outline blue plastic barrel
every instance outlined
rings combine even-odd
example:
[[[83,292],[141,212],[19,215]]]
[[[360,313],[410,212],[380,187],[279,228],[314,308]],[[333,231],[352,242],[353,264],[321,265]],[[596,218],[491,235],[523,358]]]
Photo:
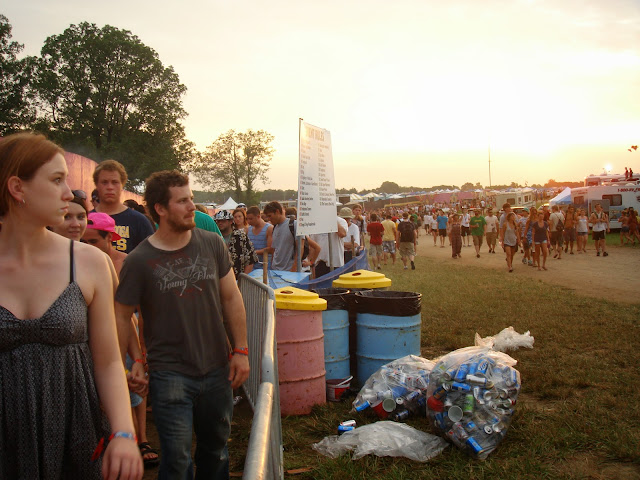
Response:
[[[349,316],[347,304],[345,298],[349,293],[349,289],[335,288],[322,288],[311,290],[327,301],[327,310],[322,312],[322,318],[324,338],[324,355],[326,375],[326,379],[343,379],[350,376],[349,333]]]
[[[353,296],[357,306],[357,377],[359,382],[363,383],[383,365],[392,361],[410,354],[420,356],[421,324],[421,293],[373,290],[365,292],[358,292]]]

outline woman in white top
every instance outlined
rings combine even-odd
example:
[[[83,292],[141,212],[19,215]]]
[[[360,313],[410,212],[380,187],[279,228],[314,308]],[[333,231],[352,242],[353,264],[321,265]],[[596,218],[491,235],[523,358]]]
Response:
[[[577,247],[578,253],[586,253],[586,246],[589,229],[588,222],[588,218],[586,215],[585,209],[578,209],[578,214],[576,230],[577,238],[576,236],[577,243]]]

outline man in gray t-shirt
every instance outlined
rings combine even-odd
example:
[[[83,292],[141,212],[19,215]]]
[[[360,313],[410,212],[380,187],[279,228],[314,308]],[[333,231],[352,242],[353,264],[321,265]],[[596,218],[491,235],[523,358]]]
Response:
[[[290,223],[290,219],[284,214],[284,210],[279,202],[274,201],[267,204],[264,209],[264,212],[273,226],[271,250],[273,251],[272,270],[291,271],[296,271],[297,266],[295,255],[295,232],[297,226],[295,220],[293,222],[294,233],[291,232]]]
[[[144,337],[147,344],[152,407],[162,449],[159,478],[190,478],[193,474],[193,465],[190,453],[194,428],[197,434],[196,454],[198,474],[213,478],[227,478],[229,465],[226,443],[230,433],[233,406],[232,389],[240,386],[248,378],[249,370],[245,308],[231,266],[228,251],[220,235],[195,228],[194,216],[195,207],[187,176],[175,171],[156,172],[147,179],[145,200],[154,220],[159,226],[158,231],[146,239],[125,259],[116,296],[116,314],[121,350],[127,343],[127,330],[134,308],[139,305],[144,321]],[[134,386],[146,383],[141,353],[133,352],[136,361],[131,369],[130,381]]]

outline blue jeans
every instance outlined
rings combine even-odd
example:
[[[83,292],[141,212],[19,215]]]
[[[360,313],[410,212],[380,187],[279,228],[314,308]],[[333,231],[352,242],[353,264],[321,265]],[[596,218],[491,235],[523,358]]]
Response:
[[[233,408],[232,390],[228,378],[229,370],[227,366],[216,369],[202,377],[192,377],[171,371],[151,371],[150,376],[150,391],[154,418],[160,441],[161,450],[158,480],[192,480],[194,470],[191,455],[192,435],[195,430],[196,440],[195,462],[196,466],[196,479],[229,479],[229,464],[227,443],[230,433]]]

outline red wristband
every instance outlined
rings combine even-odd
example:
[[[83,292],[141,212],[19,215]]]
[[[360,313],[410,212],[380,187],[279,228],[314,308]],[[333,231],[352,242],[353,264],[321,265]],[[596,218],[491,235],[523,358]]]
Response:
[[[233,350],[233,354],[239,354],[247,356],[249,356],[249,352],[248,347],[244,347],[242,348],[234,348]]]
[[[140,359],[135,359],[135,362],[138,363],[144,364],[145,362],[143,358],[138,358]]]

